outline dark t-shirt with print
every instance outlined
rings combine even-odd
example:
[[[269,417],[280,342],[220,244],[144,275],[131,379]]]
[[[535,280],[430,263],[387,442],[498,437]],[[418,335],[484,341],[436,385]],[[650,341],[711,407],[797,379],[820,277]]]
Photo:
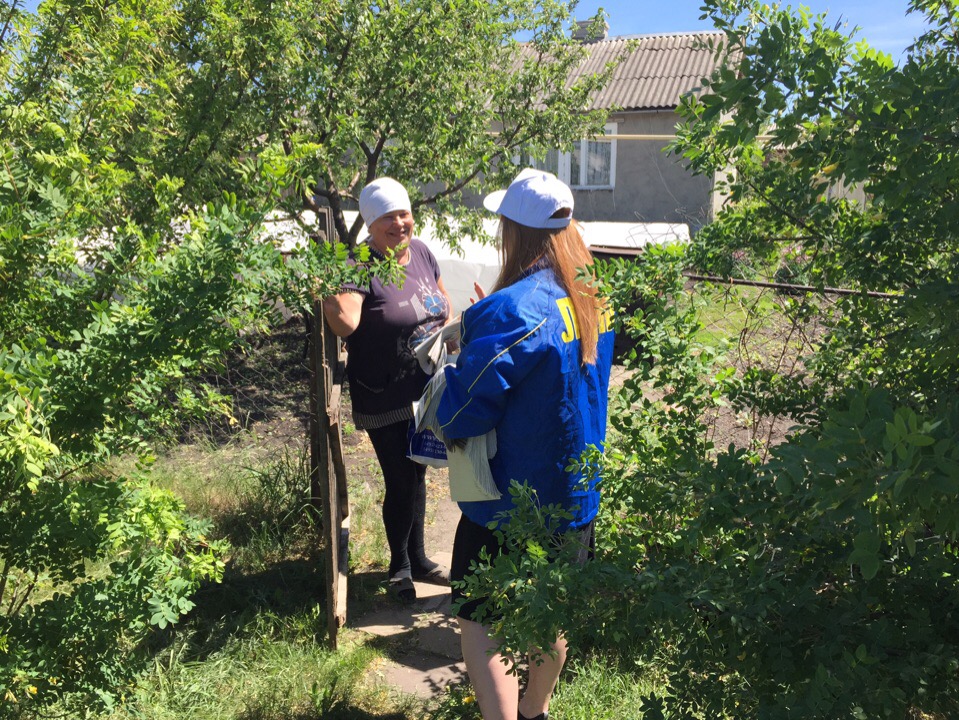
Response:
[[[343,288],[360,293],[364,296],[360,321],[356,330],[346,340],[348,356],[347,367],[354,421],[358,427],[368,429],[412,418],[412,402],[419,398],[428,379],[416,360],[413,349],[432,332],[445,323],[450,311],[437,282],[440,277],[439,265],[428,247],[414,237],[409,244],[409,261],[404,267],[406,275],[402,289],[393,284],[385,285],[378,279],[372,278],[370,288],[347,286]],[[379,254],[370,247],[374,257]]]

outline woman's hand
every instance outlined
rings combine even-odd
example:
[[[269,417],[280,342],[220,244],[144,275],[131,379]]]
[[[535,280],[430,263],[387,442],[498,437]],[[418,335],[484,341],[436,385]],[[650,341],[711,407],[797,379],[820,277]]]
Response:
[[[475,298],[470,297],[471,304],[475,304],[479,300],[484,299],[487,295],[484,289],[478,282],[474,282],[474,290],[478,296]]]

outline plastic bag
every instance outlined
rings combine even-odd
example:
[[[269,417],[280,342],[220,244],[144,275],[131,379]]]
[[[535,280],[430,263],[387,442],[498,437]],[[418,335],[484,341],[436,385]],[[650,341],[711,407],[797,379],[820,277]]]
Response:
[[[430,430],[426,429],[416,432],[411,421],[408,434],[408,448],[407,457],[415,462],[434,467],[447,467],[448,463],[446,447]]]

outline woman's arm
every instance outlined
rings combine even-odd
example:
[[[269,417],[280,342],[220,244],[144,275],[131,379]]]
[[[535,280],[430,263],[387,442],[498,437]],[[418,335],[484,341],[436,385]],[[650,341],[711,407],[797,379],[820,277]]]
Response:
[[[540,334],[546,322],[535,306],[524,311],[517,307],[513,299],[504,295],[498,295],[498,302],[486,301],[469,309],[469,327],[464,330],[463,349],[455,365],[445,367],[446,387],[438,406],[437,417],[445,436],[454,439],[483,435],[498,424],[504,412],[510,391],[538,366],[549,346],[541,341]]]
[[[329,297],[323,300],[323,313],[334,334],[340,337],[346,337],[353,333],[359,325],[364,297],[361,293],[351,292],[344,292]]]

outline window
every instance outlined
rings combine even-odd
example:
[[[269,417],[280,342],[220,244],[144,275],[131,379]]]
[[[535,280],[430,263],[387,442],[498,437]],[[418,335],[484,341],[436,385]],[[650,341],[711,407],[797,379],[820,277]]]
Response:
[[[582,139],[575,144],[572,152],[561,152],[551,149],[542,160],[535,159],[527,155],[523,158],[529,166],[552,172],[574,189],[612,189],[615,185],[616,157],[616,123],[610,123],[605,126],[606,138]]]

